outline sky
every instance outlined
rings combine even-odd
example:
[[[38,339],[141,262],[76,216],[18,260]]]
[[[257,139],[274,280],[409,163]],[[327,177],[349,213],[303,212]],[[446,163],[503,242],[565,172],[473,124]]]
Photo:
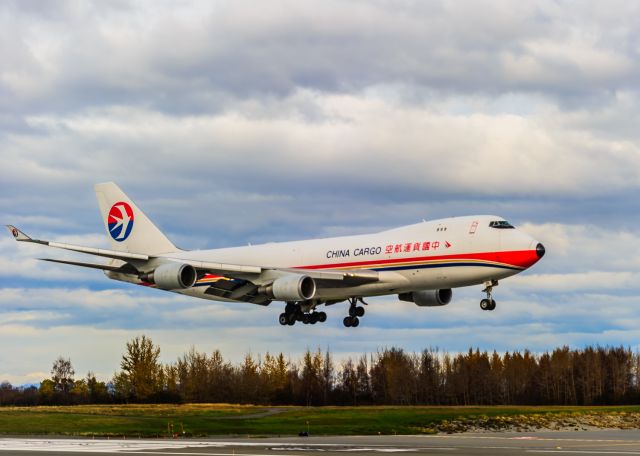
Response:
[[[234,363],[247,354],[282,353],[295,359],[307,349],[330,349],[337,360],[394,346],[417,352],[430,346],[456,353],[475,346],[483,350],[542,352],[560,346],[615,345],[640,350],[640,25],[640,3],[624,1],[300,1],[0,1],[0,223],[14,224],[36,238],[109,248],[93,191],[95,182],[116,181],[174,243],[189,250],[372,232],[428,219],[469,214],[498,214],[544,243],[548,254],[530,270],[501,282],[494,295],[499,305],[493,313],[480,311],[481,286],[455,289],[453,303],[440,308],[420,308],[391,296],[372,299],[359,328],[343,328],[346,305],[331,306],[326,324],[281,327],[277,322],[281,307],[206,301],[110,281],[99,272],[37,261],[39,257],[86,260],[93,258],[14,242],[7,231],[0,238],[0,379],[16,384],[35,383],[47,377],[57,356],[70,357],[79,378],[90,370],[107,380],[116,372],[127,341],[144,333],[161,347],[161,360],[171,363],[192,347],[203,353],[218,349]]]

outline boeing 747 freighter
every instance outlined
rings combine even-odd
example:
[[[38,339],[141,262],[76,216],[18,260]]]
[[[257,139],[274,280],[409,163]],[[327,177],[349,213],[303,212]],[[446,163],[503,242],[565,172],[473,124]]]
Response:
[[[115,183],[102,183],[94,187],[112,249],[108,250],[33,239],[12,225],[7,226],[17,241],[36,243],[110,259],[106,264],[51,259],[47,261],[103,270],[108,278],[212,300],[249,303],[266,306],[275,301],[282,301],[285,309],[279,316],[280,325],[309,324],[326,321],[327,315],[318,306],[348,302],[348,314],[343,321],[345,327],[357,327],[365,311],[363,305],[366,297],[395,294],[400,300],[412,302],[419,306],[444,306],[452,300],[452,288],[483,284],[486,297],[480,301],[480,308],[489,311],[497,307],[491,293],[498,281],[522,272],[540,260],[545,253],[545,246],[500,217],[488,215],[467,216],[428,221],[371,234],[207,250],[188,251],[177,248]]]

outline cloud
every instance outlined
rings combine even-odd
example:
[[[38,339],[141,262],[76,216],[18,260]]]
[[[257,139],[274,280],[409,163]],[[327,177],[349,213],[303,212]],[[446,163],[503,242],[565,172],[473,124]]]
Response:
[[[415,351],[433,345],[452,351],[469,347],[543,350],[566,344],[622,344],[636,347],[638,321],[636,314],[640,197],[638,12],[640,5],[621,1],[587,5],[566,2],[508,3],[490,0],[471,3],[440,1],[426,3],[278,1],[267,6],[244,2],[56,2],[7,1],[0,4],[0,214],[3,222],[16,224],[35,237],[101,247],[107,242],[92,190],[93,183],[116,180],[175,243],[190,249],[373,232],[426,219],[474,213],[502,214],[546,245],[548,255],[532,270],[505,281],[496,289],[497,311],[479,310],[480,286],[457,290],[449,307],[422,309],[391,297],[372,299],[362,326],[351,332],[342,327],[345,305],[330,306],[328,324],[282,328],[275,322],[281,308],[214,303],[108,281],[100,272],[38,262],[35,258],[79,259],[78,254],[15,243],[8,235],[0,239],[0,343],[17,348],[3,360],[5,378],[29,383],[59,355],[71,356],[77,371],[97,370],[107,377],[116,369],[125,340],[147,332],[162,346],[164,360],[171,361],[195,343],[200,350],[219,348],[233,360],[248,352],[280,351],[295,356],[308,347],[330,347],[339,355],[357,354],[396,344]]]
[[[631,44],[637,33],[633,18],[637,16],[638,6],[621,1],[611,8],[616,14],[591,6],[563,2],[523,3],[516,6],[494,0],[461,5],[451,1],[399,5],[386,2],[311,2],[283,1],[264,6],[241,1],[210,4],[195,2],[168,3],[139,2],[134,5],[67,2],[56,11],[37,11],[12,2],[3,5],[4,59],[0,80],[11,102],[20,101],[30,106],[54,105],[59,109],[74,109],[83,104],[144,103],[151,100],[156,107],[173,112],[208,110],[230,98],[253,98],[257,95],[288,95],[301,88],[329,92],[357,91],[370,86],[389,83],[415,86],[420,89],[460,93],[541,92],[555,98],[592,98],[594,93],[601,97],[621,87],[637,89],[638,72],[637,51]]]
[[[7,155],[14,158],[5,172],[10,183],[18,174],[36,185],[39,180],[67,182],[67,173],[80,184],[78,170],[94,176],[119,176],[122,180],[140,183],[139,174],[142,162],[149,173],[148,186],[157,181],[157,176],[170,177],[173,188],[186,190],[214,179],[218,188],[232,186],[236,176],[228,170],[241,170],[248,183],[245,191],[255,195],[266,180],[274,183],[272,200],[295,189],[314,191],[329,183],[336,193],[348,193],[355,188],[394,188],[391,198],[407,193],[453,195],[473,193],[490,197],[528,195],[546,197],[558,193],[570,198],[612,195],[639,187],[640,171],[635,164],[640,151],[635,143],[599,137],[588,131],[575,129],[559,112],[537,116],[477,113],[466,115],[442,113],[430,109],[397,105],[382,98],[351,95],[327,95],[311,92],[301,92],[266,106],[256,103],[252,112],[230,111],[221,114],[174,117],[157,112],[126,107],[93,110],[68,117],[42,116],[28,118],[29,125],[41,132],[40,137],[17,137],[7,145]],[[109,149],[107,153],[91,152],[83,161],[75,158],[84,151],[89,151],[95,142]],[[298,113],[313,105],[316,118],[310,119]],[[47,150],[53,144],[66,151],[52,158]],[[246,203],[246,195],[242,195],[238,204]],[[126,159],[121,153],[132,150]],[[601,179],[615,174],[616,179]],[[190,175],[188,182],[181,176]]]

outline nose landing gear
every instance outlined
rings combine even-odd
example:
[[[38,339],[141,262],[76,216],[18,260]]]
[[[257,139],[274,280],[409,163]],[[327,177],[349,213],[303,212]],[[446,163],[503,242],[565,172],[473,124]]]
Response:
[[[485,282],[485,289],[481,290],[486,294],[487,298],[480,301],[480,309],[487,311],[493,311],[496,307],[496,301],[492,297],[492,293],[493,287],[500,285],[497,280],[492,280]]]
[[[348,300],[350,305],[348,310],[349,315],[343,319],[343,323],[345,327],[357,327],[359,324],[359,318],[365,315],[365,309],[361,306],[357,306],[358,301],[359,302],[365,305],[367,305],[360,296],[359,298],[353,297]]]

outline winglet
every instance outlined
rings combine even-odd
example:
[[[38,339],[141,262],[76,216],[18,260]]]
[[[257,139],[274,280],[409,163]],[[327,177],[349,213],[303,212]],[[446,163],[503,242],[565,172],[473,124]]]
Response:
[[[27,235],[12,225],[6,225],[9,230],[17,242],[18,241],[32,241],[32,238],[31,238]]]

